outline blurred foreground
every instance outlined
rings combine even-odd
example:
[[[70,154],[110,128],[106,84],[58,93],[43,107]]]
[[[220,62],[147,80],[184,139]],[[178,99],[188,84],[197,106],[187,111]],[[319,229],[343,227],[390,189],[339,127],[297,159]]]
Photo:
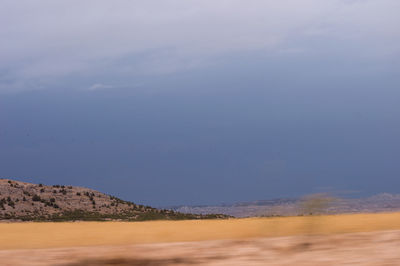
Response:
[[[112,246],[63,248],[30,250],[10,250],[0,251],[0,260],[3,265],[69,265],[74,266],[93,265],[143,265],[148,266],[177,265],[372,265],[400,265],[400,230],[378,232],[345,234],[324,236],[310,236],[306,238],[299,236],[272,238],[262,238],[242,240],[221,240],[190,242]]]
[[[187,221],[127,222],[80,222],[58,223],[0,223],[0,265],[161,265],[345,265],[400,265],[400,213],[387,213],[385,214],[368,214],[271,218]]]

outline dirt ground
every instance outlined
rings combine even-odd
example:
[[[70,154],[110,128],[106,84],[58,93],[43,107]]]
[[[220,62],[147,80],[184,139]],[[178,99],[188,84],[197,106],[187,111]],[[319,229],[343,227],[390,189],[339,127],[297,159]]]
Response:
[[[153,266],[176,265],[305,265],[400,265],[400,230],[375,232],[311,236],[296,236],[269,238],[258,238],[234,240],[221,240],[186,242],[144,244],[128,245],[100,246],[58,248],[36,249],[0,250],[0,265],[67,265],[71,266],[96,265],[135,265]]]

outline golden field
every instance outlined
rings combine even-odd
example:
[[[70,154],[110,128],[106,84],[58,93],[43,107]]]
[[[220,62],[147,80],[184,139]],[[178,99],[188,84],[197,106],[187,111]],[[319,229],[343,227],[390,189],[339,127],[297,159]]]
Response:
[[[400,213],[381,213],[379,214],[362,214],[340,215],[296,217],[258,218],[217,220],[162,221],[140,222],[90,222],[36,223],[32,222],[16,223],[0,223],[0,249],[34,249],[88,246],[104,246],[140,244],[149,243],[179,242],[232,239],[242,239],[264,237],[272,237],[321,234],[332,234],[396,230],[400,230]]]

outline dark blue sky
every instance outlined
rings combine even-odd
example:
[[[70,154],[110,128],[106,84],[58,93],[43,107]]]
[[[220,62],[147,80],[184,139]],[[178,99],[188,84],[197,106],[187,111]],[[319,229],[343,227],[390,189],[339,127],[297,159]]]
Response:
[[[271,70],[269,65],[258,62],[255,66],[248,62],[239,67],[233,60],[227,65],[201,71],[198,70],[160,78],[139,89],[127,88],[97,91],[85,91],[70,89],[48,90],[2,95],[0,99],[0,167],[2,176],[35,182],[68,184],[92,187],[130,200],[157,205],[184,204],[205,204],[293,196],[319,191],[359,191],[356,195],[383,192],[399,193],[400,155],[400,137],[399,78],[387,72],[360,77],[347,77],[338,69],[335,76],[321,70],[318,76],[309,79],[308,69],[287,63],[287,75],[279,69]],[[340,69],[341,64],[324,66]]]
[[[162,206],[185,204],[211,204],[295,196],[322,191],[343,192],[354,197],[384,192],[400,193],[400,48],[400,19],[397,12],[400,2],[392,0],[372,1],[320,0],[256,1],[251,5],[241,0],[215,2],[206,0],[199,6],[193,1],[171,1],[165,6],[133,1],[118,1],[111,9],[107,1],[100,0],[93,2],[68,1],[16,4],[11,0],[0,4],[1,23],[12,27],[1,27],[0,66],[0,176],[37,183],[78,185],[92,188],[140,203]]]

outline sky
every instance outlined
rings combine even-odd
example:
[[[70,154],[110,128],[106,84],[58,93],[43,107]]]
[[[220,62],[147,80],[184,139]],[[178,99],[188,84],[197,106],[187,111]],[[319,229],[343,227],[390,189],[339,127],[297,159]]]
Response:
[[[328,192],[359,196],[384,192],[400,193],[400,104],[400,2],[396,0],[252,0],[188,0],[140,1],[131,0],[55,1],[2,0],[0,8],[0,177],[37,183],[85,186],[135,202],[157,206],[214,204],[298,196],[318,192]]]

